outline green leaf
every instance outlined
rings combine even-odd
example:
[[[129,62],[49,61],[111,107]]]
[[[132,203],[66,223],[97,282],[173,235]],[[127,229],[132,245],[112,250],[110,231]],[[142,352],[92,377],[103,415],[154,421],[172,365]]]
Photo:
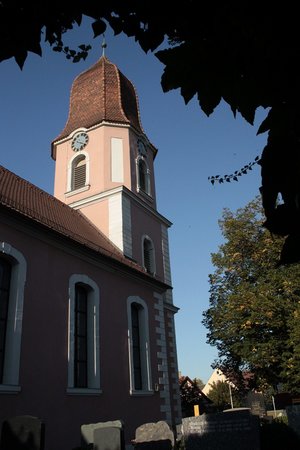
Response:
[[[136,35],[136,39],[139,43],[142,49],[147,53],[149,50],[153,52],[159,45],[163,43],[164,39],[164,33],[156,28],[152,26],[153,27],[148,27],[146,31],[142,30],[140,30],[137,34],[136,31],[137,25],[136,21],[135,21],[132,26],[132,35]]]
[[[198,100],[201,108],[206,115],[209,116],[219,104],[221,100],[221,96],[217,89],[216,90],[208,88],[207,88],[200,91],[198,89]]]
[[[256,134],[258,135],[263,133],[269,130],[271,126],[272,118],[271,120],[272,114],[271,110],[268,115],[263,121],[260,125]]]
[[[21,70],[22,70],[22,69],[24,65],[24,63],[27,57],[27,51],[21,51],[23,52],[19,52],[15,57],[15,59]]]
[[[196,93],[196,89],[192,86],[185,86],[181,88],[181,94],[184,99],[185,104],[188,104],[191,99],[193,98]]]
[[[115,35],[116,35],[120,34],[123,30],[123,24],[121,19],[117,17],[113,16],[114,17],[110,17],[109,22],[109,23],[113,30]]]
[[[101,19],[99,19],[92,23],[92,27],[94,34],[94,38],[98,36],[103,34],[106,30],[106,25],[104,21]],[[79,48],[81,48],[80,46]]]

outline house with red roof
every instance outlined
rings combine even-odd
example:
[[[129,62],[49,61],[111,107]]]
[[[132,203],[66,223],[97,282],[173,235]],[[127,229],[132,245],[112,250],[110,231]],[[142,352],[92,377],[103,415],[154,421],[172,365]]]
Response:
[[[143,131],[136,92],[131,82],[103,55],[98,62],[75,79],[71,90],[69,116],[63,130],[52,143],[52,157],[55,162],[54,197],[0,166],[0,422],[7,418],[19,415],[33,415],[45,421],[45,450],[63,450],[80,446],[80,425],[119,419],[124,422],[126,443],[134,437],[135,429],[143,423],[165,420],[174,428],[181,421],[174,315],[179,309],[173,305],[168,237],[169,221],[156,210],[154,163],[157,150]]]

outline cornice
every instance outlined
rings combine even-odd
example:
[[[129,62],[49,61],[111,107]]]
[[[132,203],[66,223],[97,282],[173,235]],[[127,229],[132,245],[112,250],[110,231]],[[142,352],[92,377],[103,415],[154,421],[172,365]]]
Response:
[[[154,209],[141,199],[134,194],[134,193],[124,186],[118,186],[118,187],[96,194],[92,196],[69,204],[69,206],[75,209],[78,209],[85,206],[89,206],[102,200],[113,196],[121,193],[127,196],[142,208],[153,215],[162,222],[168,227],[172,226],[172,222],[167,219],[156,210]]]

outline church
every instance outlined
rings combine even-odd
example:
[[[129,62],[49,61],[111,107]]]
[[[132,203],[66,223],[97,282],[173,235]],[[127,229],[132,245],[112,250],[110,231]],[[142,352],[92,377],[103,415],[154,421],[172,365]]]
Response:
[[[134,437],[136,428],[143,423],[164,420],[174,429],[181,420],[174,314],[179,310],[173,305],[168,237],[171,222],[156,210],[154,162],[157,151],[144,132],[140,117],[137,94],[132,84],[106,56],[102,56],[94,65],[76,78],[71,88],[69,114],[66,124],[51,146],[51,155],[55,163],[54,197],[1,166],[0,168],[0,424],[7,418],[24,414],[38,417],[45,422],[45,450],[71,449],[80,446],[80,425],[120,419],[124,422],[126,444]]]

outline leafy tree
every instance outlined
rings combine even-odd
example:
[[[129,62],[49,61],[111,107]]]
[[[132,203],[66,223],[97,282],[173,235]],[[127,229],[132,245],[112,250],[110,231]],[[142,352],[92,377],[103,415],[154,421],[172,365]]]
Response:
[[[195,382],[196,384],[201,391],[204,388],[205,384],[200,378],[194,378],[193,380],[194,384]]]
[[[234,213],[225,208],[220,225],[225,241],[219,248],[217,253],[212,254],[212,261],[216,269],[210,276],[210,308],[204,312],[203,324],[208,328],[208,343],[218,348],[218,359],[215,363],[229,379],[232,379],[235,385],[242,386],[242,372],[254,373],[253,379],[248,381],[248,388],[252,386],[264,390],[270,387],[276,389],[280,382],[284,389],[294,392],[299,392],[300,380],[300,335],[299,328],[300,306],[300,264],[281,266],[275,263],[281,247],[282,237],[274,240],[267,230],[262,228],[263,217],[259,200],[258,198]]]
[[[219,412],[224,411],[222,410],[231,408],[231,400],[230,395],[232,398],[233,407],[238,407],[241,405],[241,401],[240,396],[236,388],[232,387],[230,388],[229,384],[225,381],[218,381],[211,384],[211,388],[208,393],[208,396],[212,401],[216,407]]]
[[[64,34],[80,24],[83,16],[93,18],[92,28],[95,37],[105,32],[108,23],[117,35],[122,32],[136,40],[144,51],[155,51],[157,57],[165,66],[161,81],[163,90],[179,89],[186,104],[196,95],[203,113],[210,115],[223,99],[229,105],[234,115],[240,114],[252,125],[258,107],[268,108],[268,115],[258,129],[258,133],[268,132],[268,142],[262,153],[260,161],[262,168],[262,183],[261,190],[266,218],[265,227],[274,233],[287,237],[281,258],[282,263],[300,261],[300,211],[298,198],[300,193],[299,177],[300,163],[300,90],[299,86],[300,68],[297,57],[300,46],[300,35],[298,31],[298,6],[296,2],[264,4],[251,1],[200,2],[193,0],[177,3],[170,0],[146,2],[134,0],[117,0],[73,2],[71,6],[66,0],[37,2],[20,0],[1,0],[0,5],[0,61],[14,57],[21,68],[29,51],[42,55],[41,41],[45,40],[55,51],[64,53],[68,59],[76,62],[87,56],[90,46],[82,43],[76,51],[63,44]],[[210,177],[211,182],[219,182],[235,180],[252,168],[253,161],[231,175]],[[284,205],[278,208],[277,199],[279,192],[283,198]],[[162,43],[165,48],[157,50]]]

